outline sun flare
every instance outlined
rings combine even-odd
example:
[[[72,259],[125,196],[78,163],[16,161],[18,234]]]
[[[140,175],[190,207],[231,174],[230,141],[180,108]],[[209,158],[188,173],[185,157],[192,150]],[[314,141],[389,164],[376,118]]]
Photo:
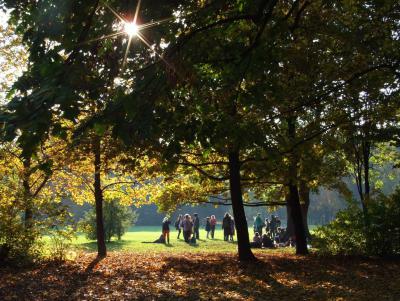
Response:
[[[175,19],[175,17],[172,17],[156,21],[153,21],[146,23],[138,25],[137,22],[142,0],[138,0],[136,8],[134,14],[133,19],[128,20],[126,19],[104,1],[103,5],[119,20],[118,25],[115,29],[118,27],[118,30],[109,34],[84,42],[84,43],[88,43],[108,39],[116,38],[122,35],[126,35],[129,39],[124,39],[127,45],[121,68],[121,72],[125,69],[131,45],[134,41],[136,37],[143,43],[156,55],[168,65],[168,62],[164,59],[162,55],[157,52],[151,42],[147,40],[143,33],[147,29],[157,26]]]
[[[125,22],[124,25],[124,29],[125,33],[131,37],[133,37],[137,35],[139,31],[139,29],[136,23],[134,22]]]

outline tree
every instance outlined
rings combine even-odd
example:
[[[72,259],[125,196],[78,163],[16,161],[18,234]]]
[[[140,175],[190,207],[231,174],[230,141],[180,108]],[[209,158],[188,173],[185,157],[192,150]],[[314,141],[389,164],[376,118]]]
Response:
[[[385,82],[375,81],[377,89],[396,86],[399,62],[397,31],[399,7],[396,1],[363,3],[359,2],[289,1],[184,1],[161,1],[156,4],[148,2],[141,8],[140,20],[152,22],[163,16],[175,15],[175,22],[164,23],[151,36],[151,42],[139,35],[145,44],[134,44],[135,60],[128,58],[132,51],[124,51],[133,39],[106,40],[97,38],[110,33],[119,24],[107,9],[107,5],[114,5],[116,12],[128,12],[128,3],[111,1],[105,5],[93,1],[72,5],[68,0],[57,6],[53,1],[27,6],[21,1],[6,2],[8,8],[13,8],[12,19],[20,33],[24,32],[24,42],[29,48],[31,65],[15,86],[16,94],[3,116],[9,137],[16,138],[25,151],[29,151],[52,128],[59,129],[60,116],[75,122],[88,118],[82,127],[93,131],[104,126],[131,147],[143,149],[150,155],[158,153],[172,165],[186,165],[198,171],[201,177],[227,183],[237,226],[239,255],[240,260],[252,260],[243,203],[243,192],[262,184],[279,185],[286,194],[295,226],[298,254],[306,254],[307,250],[299,193],[301,155],[301,145],[308,141],[317,141],[321,135],[359,116],[348,117],[349,101],[345,96],[357,81],[363,81],[366,75],[374,76],[385,74]],[[94,140],[95,167],[100,165],[99,144]],[[99,173],[95,169],[97,200],[101,200]]]
[[[137,216],[133,210],[129,207],[125,205],[120,204],[118,200],[112,200],[104,202],[104,220],[105,238],[107,242],[111,241],[112,237],[116,236],[119,241],[128,227],[135,225],[133,224],[136,222]],[[96,229],[97,225],[96,218],[97,214],[96,210],[91,210],[86,213],[83,219],[79,222],[81,230],[86,234],[88,239],[97,239],[97,231]]]
[[[28,162],[22,155],[22,150],[13,143],[1,143],[0,148],[1,175],[0,180],[0,213],[1,217],[0,234],[0,244],[2,249],[8,251],[2,256],[13,258],[35,256],[37,251],[36,247],[40,237],[48,232],[48,228],[57,221],[64,222],[67,218],[67,214],[60,204],[61,198],[51,181],[58,177],[61,170],[60,166],[65,163],[65,154],[62,141],[54,139],[41,144],[40,151],[30,156]]]
[[[0,78],[0,93],[1,105],[4,105],[6,102],[6,97],[10,90],[13,84],[21,74],[25,68],[27,60],[27,56],[26,51],[21,43],[20,37],[14,34],[14,29],[10,26],[6,26],[0,25],[0,57],[2,58],[0,61],[0,67],[2,71],[2,74]],[[8,17],[2,13],[1,17],[4,18]]]

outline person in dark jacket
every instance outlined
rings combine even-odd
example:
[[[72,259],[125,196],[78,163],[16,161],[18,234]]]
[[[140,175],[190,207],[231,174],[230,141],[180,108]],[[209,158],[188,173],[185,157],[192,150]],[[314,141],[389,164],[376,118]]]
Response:
[[[227,241],[229,240],[229,238],[231,231],[231,219],[229,213],[226,213],[222,221],[222,228],[224,232],[224,240]]]
[[[199,239],[199,233],[200,223],[199,218],[197,213],[194,213],[193,223],[194,235],[196,239]]]
[[[262,247],[265,248],[274,248],[274,244],[270,237],[266,234],[263,234],[262,239]]]
[[[234,241],[234,240],[233,236],[235,235],[235,224],[233,216],[230,215],[230,241]]]
[[[271,218],[270,225],[270,229],[271,237],[274,241],[277,233],[278,221],[278,219],[274,216],[276,215],[272,215]]]
[[[169,244],[170,240],[169,237],[170,230],[169,226],[171,223],[171,221],[167,218],[169,217],[165,217],[162,224],[162,233],[164,237],[165,242]]]
[[[206,217],[206,222],[205,229],[207,233],[206,237],[207,239],[209,238],[209,234],[211,230],[211,228],[210,217]]]
[[[260,234],[258,235],[262,235],[263,227],[265,226],[263,221],[262,220],[260,212],[259,214],[258,212],[256,218],[255,216],[254,225],[254,230],[255,234],[257,232]]]
[[[175,228],[178,232],[177,240],[178,239],[180,238],[181,231],[182,233],[182,226],[183,218],[181,214],[180,214],[176,220],[175,223]]]

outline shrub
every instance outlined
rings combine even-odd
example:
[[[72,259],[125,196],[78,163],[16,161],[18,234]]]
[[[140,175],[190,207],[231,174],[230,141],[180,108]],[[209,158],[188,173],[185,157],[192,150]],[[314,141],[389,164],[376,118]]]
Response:
[[[68,250],[70,249],[72,240],[75,236],[75,230],[72,226],[73,224],[73,220],[69,211],[67,207],[60,204],[55,203],[48,207],[48,214],[53,218],[44,221],[44,233],[49,237],[50,241],[49,247],[50,257],[56,260],[62,261],[66,259]]]
[[[313,246],[319,249],[321,253],[340,254],[353,254],[376,255],[400,255],[400,189],[397,189],[394,194],[388,197],[379,194],[370,199],[368,203],[368,210],[366,216],[356,204],[350,204],[346,209],[339,212],[334,220],[330,224],[317,228],[314,232]]]
[[[113,200],[104,202],[103,214],[103,218],[105,234],[105,238],[107,242],[111,241],[112,237],[116,237],[119,241],[126,230],[126,229],[135,224],[137,218],[137,214],[129,207],[120,204],[118,200]],[[79,223],[79,228],[81,232],[85,233],[87,238],[91,240],[96,240],[96,218],[95,207],[93,209],[87,212],[84,217]]]
[[[29,228],[25,227],[24,214],[24,204],[22,196],[18,195],[13,201],[5,200],[3,199],[0,203],[0,262],[5,262],[19,265],[30,262],[38,257],[40,248],[38,243],[39,231],[35,221],[32,224]]]
[[[24,203],[22,199],[17,199],[12,203],[4,202],[0,202],[0,261],[15,265],[22,265],[31,263],[39,259],[43,254],[43,250],[44,242],[39,238],[53,233],[55,236],[55,226],[58,226],[57,235],[61,235],[65,229],[66,224],[69,222],[67,209],[59,203],[52,200],[42,200],[36,204],[33,209],[33,219],[28,228],[25,224],[24,215]]]

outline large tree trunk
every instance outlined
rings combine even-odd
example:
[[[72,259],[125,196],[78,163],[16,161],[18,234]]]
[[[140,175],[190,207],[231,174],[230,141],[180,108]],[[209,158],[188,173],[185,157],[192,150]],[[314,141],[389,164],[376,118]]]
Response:
[[[242,196],[241,185],[240,166],[239,159],[239,155],[238,151],[231,151],[229,154],[229,174],[230,190],[232,205],[233,212],[237,233],[238,245],[239,261],[248,261],[256,259],[251,250],[250,245],[248,227],[244,209]]]
[[[95,164],[94,185],[95,197],[96,219],[96,229],[98,252],[98,257],[106,257],[106,251],[105,236],[103,218],[103,193],[101,187],[101,143],[100,138],[96,136],[93,140],[93,149],[95,157],[94,166]]]
[[[297,157],[293,149],[290,156],[290,163],[288,175],[289,176],[288,191],[287,205],[290,206],[291,216],[293,220],[294,228],[296,239],[296,254],[302,254],[300,255],[308,254],[306,235],[303,220],[302,212],[300,202],[299,194],[297,184]],[[296,128],[295,127],[295,118],[287,118],[288,131],[288,135],[289,139],[292,143],[290,144],[294,145],[295,139]]]
[[[290,206],[286,206],[287,218],[287,227],[285,233],[284,240],[287,241],[291,236],[292,238],[295,234],[295,229],[294,225]],[[309,205],[303,204],[301,204],[301,208],[303,220],[306,236],[307,238],[311,239],[311,235],[309,231],[307,219]]]
[[[291,211],[291,207],[287,205],[286,204],[287,225],[284,237],[284,241],[286,241],[291,237],[295,235],[294,228],[293,220]],[[287,196],[286,201],[288,204],[288,198]]]
[[[310,204],[310,189],[305,181],[300,181],[299,186],[299,194],[301,206],[303,221],[305,231],[307,238],[311,238],[311,236],[308,225],[308,212]]]
[[[306,237],[306,234],[304,226],[302,212],[300,204],[298,191],[297,186],[293,184],[288,184],[289,193],[288,202],[288,206],[290,206],[290,211],[293,222],[294,229],[296,241],[296,254],[304,255],[308,253]]]

